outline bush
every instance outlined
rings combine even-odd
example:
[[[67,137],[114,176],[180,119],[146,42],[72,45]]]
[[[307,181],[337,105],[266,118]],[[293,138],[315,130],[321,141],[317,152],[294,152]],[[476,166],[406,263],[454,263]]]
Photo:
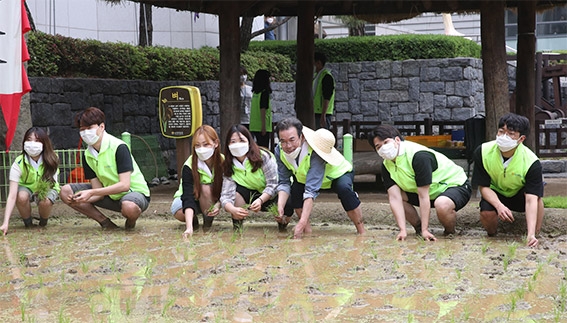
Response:
[[[28,71],[29,76],[56,77],[83,77],[125,79],[199,81],[219,79],[220,58],[218,49],[208,47],[193,50],[164,47],[140,47],[122,43],[105,43],[94,40],[81,40],[58,35],[54,36],[39,32],[27,33],[30,56]],[[420,59],[460,57],[480,57],[480,45],[461,37],[438,35],[396,35],[394,36],[377,36],[351,37],[335,39],[315,39],[315,50],[325,52],[330,62],[345,62]],[[241,55],[241,64],[247,68],[251,80],[258,69],[266,69],[272,74],[274,81],[285,82],[293,81],[291,67],[297,62],[295,41],[251,42],[249,50]]]
[[[462,37],[439,35],[412,35],[367,36],[361,37],[352,37],[332,39],[315,39],[315,50],[325,53],[328,58],[329,62],[347,62],[393,60],[422,59],[465,57],[480,58],[481,47],[472,41]],[[296,41],[277,41],[263,42],[255,41],[250,44],[249,51],[260,51],[280,54],[288,56],[295,65],[297,60],[296,53]]]
[[[158,81],[169,80],[194,81],[215,80],[219,79],[220,58],[219,51],[214,48],[207,47],[195,50],[163,47],[140,47],[122,43],[101,42],[94,40],[81,40],[58,35],[54,36],[39,32],[28,33],[28,47],[31,58],[28,65],[28,72],[29,76],[54,77],[80,77],[153,80]],[[269,70],[276,81],[288,82],[293,80],[291,74],[291,63],[289,58],[279,54],[260,52],[243,53],[241,59],[243,63],[251,73],[250,78],[254,75],[255,71],[261,68]]]

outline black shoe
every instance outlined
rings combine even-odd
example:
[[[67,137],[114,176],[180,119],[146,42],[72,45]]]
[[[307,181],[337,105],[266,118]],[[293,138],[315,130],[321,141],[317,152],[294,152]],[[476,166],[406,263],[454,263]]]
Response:
[[[24,218],[22,219],[26,228],[30,228],[34,226],[33,225],[32,220],[33,220],[31,216],[27,218]]]
[[[47,224],[48,220],[47,218],[43,219],[45,218],[40,218],[39,222],[39,226],[41,227],[45,227]]]
[[[203,218],[203,232],[207,232],[210,231],[211,228],[214,220],[214,217],[204,215]]]
[[[120,228],[113,222],[108,218],[99,223],[100,225],[104,230],[112,230]]]
[[[236,231],[241,231],[243,227],[243,220],[240,220],[232,219],[233,225],[233,230]]]

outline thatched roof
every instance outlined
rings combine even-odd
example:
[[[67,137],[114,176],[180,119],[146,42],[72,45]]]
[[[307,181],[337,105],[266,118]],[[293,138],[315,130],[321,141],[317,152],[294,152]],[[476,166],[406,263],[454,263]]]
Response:
[[[239,2],[239,16],[258,16],[262,15],[283,16],[297,16],[301,3],[310,2],[314,3],[317,16],[328,15],[353,15],[365,20],[375,22],[386,22],[397,21],[414,17],[425,12],[434,12],[438,13],[449,12],[472,12],[479,11],[481,1],[463,0],[258,0],[254,1],[248,0],[237,1],[217,0],[129,0],[136,2],[151,4],[158,7],[164,7],[197,12],[219,14],[230,3]],[[555,5],[564,5],[565,0],[533,0],[537,2],[538,10]],[[504,2],[506,7],[515,8],[519,3],[527,0],[509,0]]]

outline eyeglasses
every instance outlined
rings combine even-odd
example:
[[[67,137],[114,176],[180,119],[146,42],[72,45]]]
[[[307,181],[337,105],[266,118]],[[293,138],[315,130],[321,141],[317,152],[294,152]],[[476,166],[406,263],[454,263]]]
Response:
[[[509,136],[509,137],[513,139],[517,139],[521,136],[519,132],[509,130],[505,130],[501,128],[499,129],[498,130],[497,135],[500,136],[505,134]]]
[[[281,146],[289,147],[290,146],[295,146],[296,143],[299,142],[299,139],[295,138],[292,138],[292,139],[285,141],[281,141],[279,142]]]

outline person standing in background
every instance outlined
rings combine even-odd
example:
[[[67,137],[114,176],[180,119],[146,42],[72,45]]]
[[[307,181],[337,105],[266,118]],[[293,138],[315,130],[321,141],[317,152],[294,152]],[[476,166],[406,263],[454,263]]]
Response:
[[[273,16],[265,16],[264,19],[264,28],[269,28],[273,24],[275,20]],[[270,30],[270,31],[265,32],[264,36],[265,38],[265,40],[276,40],[274,30]]]
[[[248,73],[247,69],[243,65],[240,68],[240,97],[241,101],[240,108],[240,124],[244,125],[245,127],[249,128],[250,118],[250,110],[252,95],[252,87],[246,84]]]
[[[253,94],[252,94],[249,129],[254,136],[258,145],[270,149],[270,135],[272,131],[272,113],[270,96],[272,92],[270,81],[270,73],[266,70],[260,69],[255,73],[252,90]]]
[[[331,117],[334,111],[335,85],[334,79],[329,69],[325,68],[326,60],[326,56],[322,53],[314,53],[314,63],[315,73],[313,81],[313,87],[312,91],[313,95],[313,104],[315,115],[315,129],[321,128],[330,129],[331,121]]]

